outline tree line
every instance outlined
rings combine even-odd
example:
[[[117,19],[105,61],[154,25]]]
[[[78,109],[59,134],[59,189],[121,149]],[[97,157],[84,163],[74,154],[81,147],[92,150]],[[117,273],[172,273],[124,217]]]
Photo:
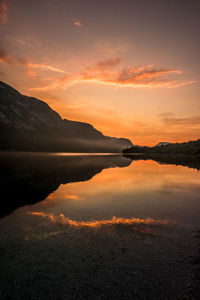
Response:
[[[150,153],[148,154],[155,153],[160,153],[179,154],[200,155],[200,139],[198,139],[194,141],[190,141],[182,143],[172,143],[170,144],[157,146],[151,147],[143,146],[145,147],[132,146],[134,147],[128,148],[123,150],[123,153]]]

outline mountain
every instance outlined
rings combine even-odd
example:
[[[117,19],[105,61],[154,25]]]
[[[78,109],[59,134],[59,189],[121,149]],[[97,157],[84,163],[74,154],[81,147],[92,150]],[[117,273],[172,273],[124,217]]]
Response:
[[[197,139],[199,140],[185,142],[183,143],[169,143],[165,145],[156,146],[152,147],[137,147],[133,146],[129,148],[123,150],[123,153],[126,154],[140,153],[145,154],[154,154],[158,153],[169,154],[173,154],[178,155],[176,154],[196,155],[200,155],[200,139]]]
[[[160,142],[153,147],[157,147],[165,145],[172,144],[169,142]]]
[[[62,119],[60,115],[49,107],[48,104],[35,98],[23,95],[10,86],[0,81],[0,150],[7,150],[40,151],[73,152],[121,152],[124,148],[132,146],[132,144],[130,140],[123,138],[118,138],[105,136],[91,125],[86,123]]]

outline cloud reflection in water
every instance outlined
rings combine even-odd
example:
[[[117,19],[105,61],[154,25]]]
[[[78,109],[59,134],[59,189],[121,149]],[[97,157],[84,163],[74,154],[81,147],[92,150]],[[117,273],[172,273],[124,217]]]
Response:
[[[28,212],[27,214],[34,216],[38,216],[49,220],[53,223],[59,225],[64,226],[63,231],[60,231],[54,235],[63,233],[65,229],[70,228],[75,229],[82,230],[86,231],[88,229],[93,231],[114,233],[117,234],[130,234],[137,238],[147,238],[171,236],[177,236],[176,232],[170,233],[175,226],[180,225],[176,221],[168,219],[158,219],[148,218],[144,219],[138,218],[125,218],[112,216],[114,217],[110,219],[97,220],[87,221],[77,221],[66,217],[62,214],[56,215],[52,214],[48,214],[41,212]],[[48,235],[44,234],[43,237],[47,238],[53,235],[53,234]]]

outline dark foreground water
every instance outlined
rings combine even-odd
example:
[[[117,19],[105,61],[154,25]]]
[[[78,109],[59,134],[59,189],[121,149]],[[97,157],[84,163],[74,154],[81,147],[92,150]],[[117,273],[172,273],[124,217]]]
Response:
[[[195,299],[199,299],[200,277],[199,273],[200,263],[200,177],[198,159],[194,158],[174,157],[162,158],[134,157],[128,158],[117,155],[97,155],[71,156],[51,154],[11,154],[1,153],[0,158],[0,171],[1,207],[0,232],[0,299]]]

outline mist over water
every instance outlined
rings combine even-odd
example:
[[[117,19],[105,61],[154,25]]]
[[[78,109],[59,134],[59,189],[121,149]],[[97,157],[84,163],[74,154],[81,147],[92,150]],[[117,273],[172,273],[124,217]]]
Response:
[[[5,153],[0,155],[1,175],[1,190],[3,197],[0,222],[1,256],[0,261],[2,268],[0,295],[2,299],[46,299],[105,299],[109,297],[117,299],[162,299],[164,296],[170,298],[196,297],[198,291],[199,251],[198,246],[200,225],[199,214],[200,204],[199,200],[200,176],[198,164],[191,160],[168,158],[155,160],[142,157],[124,157],[120,155],[106,155],[35,154],[9,154]]]

